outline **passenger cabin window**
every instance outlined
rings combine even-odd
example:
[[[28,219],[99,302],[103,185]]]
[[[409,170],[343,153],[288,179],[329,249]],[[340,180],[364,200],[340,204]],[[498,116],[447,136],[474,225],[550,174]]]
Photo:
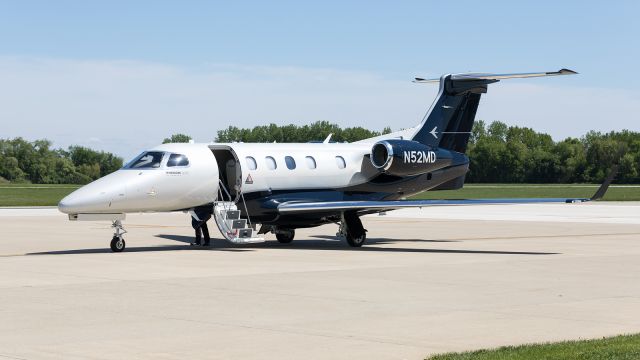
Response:
[[[247,156],[246,159],[246,163],[249,170],[256,170],[257,168],[257,164],[256,160],[252,157],[251,156]]]
[[[346,164],[345,159],[341,156],[336,156],[336,163],[339,169],[343,169],[346,168]]]
[[[157,151],[148,151],[150,152],[145,152],[140,155],[124,167],[130,169],[150,169],[159,168],[161,164],[164,153]]]
[[[315,159],[311,156],[306,156],[305,160],[306,160],[307,165],[309,169],[316,169],[316,163]]]
[[[270,156],[266,156],[265,159],[267,167],[270,170],[274,170],[278,167],[274,158]]]
[[[189,162],[188,158],[184,155],[180,154],[171,154],[167,163],[167,167],[171,167],[188,166]]]
[[[285,162],[288,169],[291,170],[295,169],[296,167],[296,163],[293,157],[289,156],[286,156],[285,158]]]

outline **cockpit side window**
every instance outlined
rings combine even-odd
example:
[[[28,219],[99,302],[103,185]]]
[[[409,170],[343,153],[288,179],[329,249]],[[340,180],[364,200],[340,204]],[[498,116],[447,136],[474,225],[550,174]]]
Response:
[[[189,166],[189,162],[188,158],[184,155],[180,154],[171,154],[169,157],[167,164],[167,168],[168,167]]]
[[[151,169],[160,168],[164,153],[159,151],[151,151],[143,153],[126,165],[125,168],[130,169]]]

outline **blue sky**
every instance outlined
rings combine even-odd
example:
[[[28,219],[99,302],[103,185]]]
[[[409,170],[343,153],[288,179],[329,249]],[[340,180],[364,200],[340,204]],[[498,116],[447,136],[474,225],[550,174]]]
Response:
[[[59,147],[79,142],[128,156],[176,131],[189,132],[202,142],[213,139],[216,130],[230,125],[249,126],[266,123],[306,123],[324,119],[346,125],[401,128],[414,125],[430,103],[435,92],[409,82],[414,75],[435,76],[453,71],[508,72],[551,70],[567,67],[580,72],[579,76],[548,79],[517,80],[492,86],[480,107],[478,117],[527,126],[551,133],[554,137],[579,136],[591,128],[603,131],[627,128],[640,131],[637,113],[640,109],[637,63],[640,59],[640,22],[635,19],[640,11],[639,2],[534,1],[526,3],[505,1],[405,2],[345,1],[300,2],[126,1],[0,1],[0,95],[5,98],[0,114],[3,125],[2,137],[51,138]]]

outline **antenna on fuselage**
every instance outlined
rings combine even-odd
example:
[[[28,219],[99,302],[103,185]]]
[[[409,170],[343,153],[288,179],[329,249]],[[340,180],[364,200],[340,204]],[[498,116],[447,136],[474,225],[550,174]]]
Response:
[[[325,144],[329,143],[330,140],[333,134],[331,133],[330,133],[323,142]]]

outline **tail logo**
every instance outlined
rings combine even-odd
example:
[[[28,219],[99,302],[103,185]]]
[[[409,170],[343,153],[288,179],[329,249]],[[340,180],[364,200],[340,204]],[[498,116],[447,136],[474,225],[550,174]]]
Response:
[[[438,132],[437,130],[437,126],[433,128],[429,133],[434,136],[435,139],[438,139],[438,133],[443,134],[471,134],[471,131],[463,132],[454,131],[448,132]]]

